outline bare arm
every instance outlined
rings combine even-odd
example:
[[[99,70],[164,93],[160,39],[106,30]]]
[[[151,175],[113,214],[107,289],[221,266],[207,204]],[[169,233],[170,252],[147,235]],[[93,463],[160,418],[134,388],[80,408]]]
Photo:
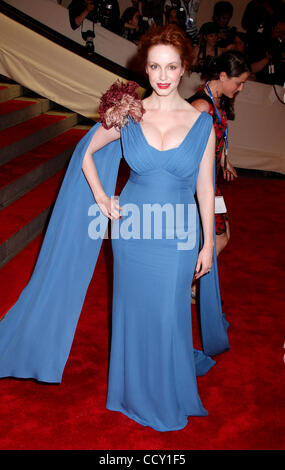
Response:
[[[74,21],[77,27],[79,27],[86,17],[88,15],[89,11],[87,9],[85,10],[77,17],[76,17]]]
[[[205,112],[209,113],[210,109],[210,105],[206,100],[202,99],[197,99],[191,103],[191,105],[201,112],[205,111]]]
[[[271,57],[268,53],[266,53],[266,57],[258,61],[254,62],[249,65],[251,65],[251,69],[252,73],[256,73],[261,71],[265,67],[267,66],[270,61]]]
[[[213,263],[214,233],[214,204],[215,200],[213,176],[214,175],[215,155],[215,146],[216,140],[214,126],[212,128],[204,154],[201,161],[197,182],[196,189],[200,212],[203,231],[203,236],[204,242],[203,247],[199,254],[196,269],[198,273],[195,277],[196,279],[207,273],[210,269]]]
[[[112,200],[106,194],[99,178],[95,163],[94,164],[93,154],[111,142],[120,138],[120,132],[113,127],[111,129],[107,130],[101,125],[96,131],[91,140],[83,159],[82,168],[84,174],[90,186],[96,202],[104,214],[105,215],[110,218],[118,218],[119,214],[116,208],[120,208],[117,203],[113,200],[114,205],[111,207]],[[96,163],[96,154],[95,156],[95,161]]]
[[[80,26],[87,16],[88,14],[94,7],[92,0],[85,0],[85,8],[83,4],[83,10],[80,8],[82,8],[80,2],[79,4],[75,2],[71,2],[68,8],[69,10],[69,14],[70,24],[72,29],[75,30]]]
[[[74,21],[77,27],[79,27],[84,20],[87,16],[90,11],[94,10],[94,6],[92,2],[90,0],[86,0],[85,3],[85,8],[80,15],[76,17]]]

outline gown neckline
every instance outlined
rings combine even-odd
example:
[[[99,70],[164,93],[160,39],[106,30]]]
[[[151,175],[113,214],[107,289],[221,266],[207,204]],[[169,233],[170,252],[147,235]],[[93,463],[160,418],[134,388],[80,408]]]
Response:
[[[204,111],[202,111],[183,139],[180,144],[176,147],[171,148],[166,150],[160,150],[149,144],[149,143],[144,134],[140,121],[138,122],[140,131],[143,138],[146,144],[152,149],[158,152],[163,153],[164,153],[180,149],[183,145],[200,119],[203,114],[205,113],[208,114]]]

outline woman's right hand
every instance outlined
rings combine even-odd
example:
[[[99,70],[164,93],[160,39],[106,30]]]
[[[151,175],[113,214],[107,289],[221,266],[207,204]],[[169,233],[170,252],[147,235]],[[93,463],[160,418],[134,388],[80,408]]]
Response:
[[[105,195],[96,201],[101,211],[104,215],[112,220],[121,218],[121,215],[119,211],[123,210],[122,209],[119,205],[118,201],[112,197],[113,198],[111,198],[106,195]]]
[[[210,246],[204,245],[203,247],[199,253],[197,261],[194,276],[194,280],[198,279],[202,276],[210,272],[211,269],[213,264],[213,244],[209,245]]]

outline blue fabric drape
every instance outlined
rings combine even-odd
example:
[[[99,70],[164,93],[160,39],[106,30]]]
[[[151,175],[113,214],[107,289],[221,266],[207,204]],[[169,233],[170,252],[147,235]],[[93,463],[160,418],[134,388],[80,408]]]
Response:
[[[72,156],[56,201],[37,262],[30,280],[22,292],[17,301],[7,313],[0,323],[0,377],[34,378],[46,382],[61,382],[64,368],[69,355],[76,327],[89,284],[93,274],[102,242],[101,237],[95,240],[89,237],[88,228],[92,219],[88,213],[90,207],[95,203],[93,195],[82,170],[82,162],[88,146],[100,123],[96,123],[78,144]],[[206,354],[217,354],[229,348],[225,320],[221,312],[219,285],[216,256],[213,270],[201,279],[201,310],[203,343]],[[109,144],[94,154],[94,159],[99,176],[105,191],[110,196],[114,194],[119,166],[122,156],[121,141],[117,140]],[[107,227],[108,219],[103,215]]]

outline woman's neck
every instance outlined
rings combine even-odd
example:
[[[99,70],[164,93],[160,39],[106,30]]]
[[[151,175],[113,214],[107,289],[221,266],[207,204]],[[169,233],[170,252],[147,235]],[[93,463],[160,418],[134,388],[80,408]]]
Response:
[[[183,100],[177,91],[168,95],[169,96],[159,96],[154,90],[153,93],[147,99],[147,107],[150,109],[160,111],[171,111],[178,108],[180,104],[184,101]]]
[[[211,80],[208,82],[208,86],[209,86],[212,93],[214,99],[219,101],[223,93],[222,90],[222,86],[220,80]]]

